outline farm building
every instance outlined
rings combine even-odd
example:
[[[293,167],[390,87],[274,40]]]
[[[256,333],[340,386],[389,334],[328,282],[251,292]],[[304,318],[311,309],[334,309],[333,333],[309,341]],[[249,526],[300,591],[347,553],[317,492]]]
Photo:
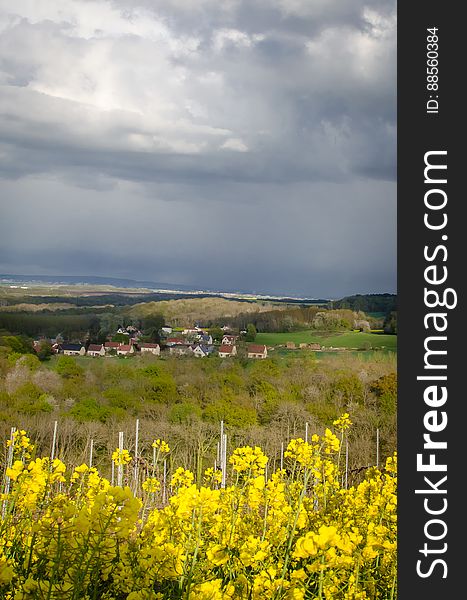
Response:
[[[247,350],[247,354],[248,358],[254,358],[263,359],[267,357],[267,347],[264,345],[258,345],[252,344],[248,346]]]
[[[159,344],[155,343],[141,343],[140,346],[141,353],[151,353],[157,356],[161,355],[160,354],[160,348]]]
[[[219,357],[224,358],[234,356],[238,355],[237,354],[237,350],[235,345],[224,344],[220,346],[218,351]]]
[[[87,351],[87,355],[96,357],[97,356],[104,356],[105,354],[105,349],[103,345],[101,344],[90,344],[88,347]]]

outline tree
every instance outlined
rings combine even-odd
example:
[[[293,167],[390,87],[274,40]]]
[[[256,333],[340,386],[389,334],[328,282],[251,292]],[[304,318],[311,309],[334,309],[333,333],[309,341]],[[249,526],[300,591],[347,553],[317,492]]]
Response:
[[[257,332],[256,328],[254,324],[251,323],[247,325],[247,332],[245,338],[246,342],[252,342],[256,339]]]
[[[383,325],[384,332],[390,334],[397,334],[397,312],[395,311],[390,311],[386,316]]]
[[[142,323],[143,331],[144,336],[154,343],[160,343],[160,331],[163,326],[165,322],[163,314],[156,314],[147,317],[143,319]]]
[[[37,356],[40,361],[45,361],[50,359],[50,358],[53,354],[52,347],[51,343],[47,340],[42,340],[40,343],[38,348],[36,352]]]
[[[223,330],[219,327],[215,327],[210,329],[210,333],[214,341],[219,342],[221,342],[224,334]]]
[[[62,355],[58,360],[56,366],[56,372],[64,378],[66,379],[76,377],[83,375],[84,371],[82,367],[78,365],[74,359],[70,356]]]

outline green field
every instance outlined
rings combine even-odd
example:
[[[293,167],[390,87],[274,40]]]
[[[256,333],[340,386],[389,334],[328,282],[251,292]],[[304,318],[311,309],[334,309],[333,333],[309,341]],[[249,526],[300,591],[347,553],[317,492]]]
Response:
[[[289,333],[258,333],[255,340],[255,343],[271,346],[284,345],[288,342],[303,343],[318,343],[326,347],[357,349],[382,348],[395,351],[397,348],[397,336],[393,335],[358,332],[330,333],[318,332],[311,330],[306,330]]]

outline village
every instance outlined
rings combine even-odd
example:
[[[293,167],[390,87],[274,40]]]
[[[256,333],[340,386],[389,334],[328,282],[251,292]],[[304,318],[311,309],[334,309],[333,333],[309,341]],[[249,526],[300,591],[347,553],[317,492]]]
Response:
[[[119,327],[112,339],[99,344],[88,342],[68,342],[62,339],[60,335],[52,339],[42,339],[34,340],[33,347],[37,352],[44,342],[50,343],[51,354],[62,354],[68,356],[109,357],[129,357],[139,355],[150,354],[156,356],[191,356],[199,358],[205,358],[211,356],[217,356],[221,358],[232,358],[240,355],[250,359],[266,359],[269,351],[275,349],[262,344],[248,343],[244,338],[246,331],[235,334],[227,326],[221,327],[224,332],[222,339],[214,340],[209,331],[198,326],[175,331],[172,327],[162,327],[160,331],[161,343],[142,341],[143,333],[135,327],[130,325],[126,327]],[[317,351],[322,349],[321,344],[313,344],[286,342],[285,347],[290,350],[299,349],[309,349]]]

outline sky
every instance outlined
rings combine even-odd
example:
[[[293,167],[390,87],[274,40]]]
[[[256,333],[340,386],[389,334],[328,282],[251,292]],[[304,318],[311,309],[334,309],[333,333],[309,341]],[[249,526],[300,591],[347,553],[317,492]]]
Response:
[[[0,0],[0,273],[118,277],[191,286],[196,289],[237,290],[336,298],[355,293],[396,292],[396,5],[394,0],[55,0]]]

